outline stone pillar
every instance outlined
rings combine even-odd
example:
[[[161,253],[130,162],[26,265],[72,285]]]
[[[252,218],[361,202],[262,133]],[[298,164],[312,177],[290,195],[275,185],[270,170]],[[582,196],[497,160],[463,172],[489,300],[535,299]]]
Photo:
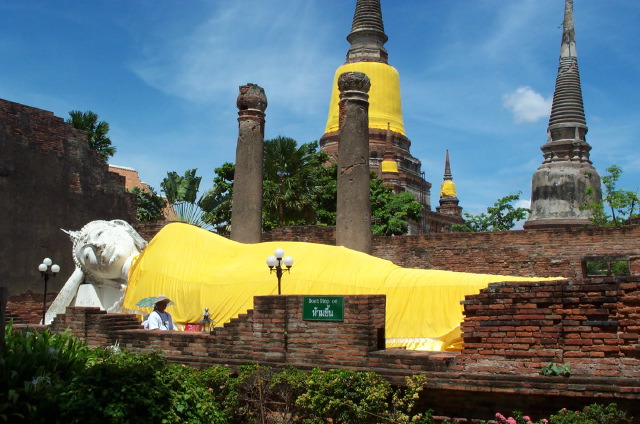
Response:
[[[370,88],[370,79],[362,72],[347,72],[340,75],[338,82],[338,87],[340,91],[340,129],[338,155],[336,238],[336,244],[366,253],[371,253],[370,184],[368,110],[368,92]]]
[[[254,84],[249,84],[239,87],[240,92],[237,99],[239,131],[236,154],[236,160],[233,191],[230,238],[235,241],[245,243],[260,243],[262,234],[261,220],[263,197],[262,185],[263,177],[264,135],[265,113],[267,106],[267,101],[264,89]]]

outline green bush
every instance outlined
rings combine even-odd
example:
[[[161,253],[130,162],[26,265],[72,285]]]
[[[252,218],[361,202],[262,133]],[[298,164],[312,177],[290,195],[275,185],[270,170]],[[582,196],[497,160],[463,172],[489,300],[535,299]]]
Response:
[[[201,385],[198,371],[183,365],[168,365],[165,359],[158,353],[134,355],[125,352],[112,354],[106,353],[82,373],[75,376],[63,391],[59,393],[57,400],[61,409],[59,422],[73,424],[77,423],[90,424],[116,423],[121,424],[136,423],[226,423],[226,419],[220,411],[211,391]]]
[[[584,407],[582,411],[571,411],[564,408],[556,414],[549,417],[548,424],[617,424],[632,423],[632,418],[627,416],[626,412],[619,409],[615,403],[611,403],[607,405],[595,404]]]
[[[427,384],[427,379],[426,375],[413,375],[415,376],[405,377],[406,386],[398,388],[394,391],[392,398],[392,409],[389,413],[390,422],[401,423],[432,424],[432,414],[430,410],[424,411],[417,411],[416,404],[422,391]]]
[[[298,422],[299,408],[296,402],[299,396],[304,392],[307,379],[307,373],[293,368],[288,368],[278,371],[270,367],[256,364],[247,364],[239,368],[237,383],[239,406],[236,410],[236,422],[247,423],[257,422],[264,423],[275,423],[284,424]]]
[[[53,334],[47,329],[41,332],[31,330],[23,332],[15,331],[11,323],[5,327],[6,348],[0,360],[0,421],[15,423],[27,422],[31,423],[44,422],[45,415],[56,408],[50,400],[58,385],[69,379],[76,373],[82,371],[91,351],[83,343],[68,333]]]
[[[214,402],[219,405],[223,414],[230,423],[235,416],[238,405],[238,380],[232,374],[231,370],[226,366],[216,365],[203,370],[199,372],[198,377],[199,384],[207,389],[212,394]]]
[[[378,423],[387,411],[388,405],[387,401],[391,395],[391,389],[390,384],[373,372],[359,372],[338,369],[327,371],[313,369],[309,374],[306,383],[306,391],[298,398],[297,403],[305,414],[303,422],[307,424],[315,424],[326,423],[329,419],[334,423]]]
[[[269,386],[269,390],[273,401],[273,410],[279,418],[279,423],[284,424],[297,422],[300,414],[296,401],[306,390],[307,373],[292,367],[289,367],[273,375]]]

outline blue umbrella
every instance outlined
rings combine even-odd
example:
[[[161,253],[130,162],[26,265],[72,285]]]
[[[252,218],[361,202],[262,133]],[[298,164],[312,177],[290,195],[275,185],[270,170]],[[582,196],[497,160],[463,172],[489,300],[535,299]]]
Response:
[[[168,299],[167,297],[163,295],[158,295],[160,296],[156,296],[146,297],[137,302],[136,305],[142,307],[149,308],[153,308],[157,302],[163,300]],[[171,301],[169,301],[168,305],[172,305],[175,304]]]

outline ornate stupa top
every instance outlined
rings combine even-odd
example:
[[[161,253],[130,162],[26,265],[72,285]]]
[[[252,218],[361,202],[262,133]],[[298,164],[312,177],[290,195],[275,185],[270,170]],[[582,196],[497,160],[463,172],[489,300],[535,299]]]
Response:
[[[565,5],[563,25],[563,33],[561,45],[561,57],[577,57],[575,35],[573,12],[573,0],[565,0]]]
[[[555,129],[572,127],[577,128],[587,129],[583,103],[577,59],[573,12],[573,0],[565,0],[565,6],[559,68],[555,88],[549,126],[553,140],[559,139],[558,134],[553,134]],[[566,139],[566,134],[561,136]]]
[[[357,0],[351,31],[347,38],[351,46],[347,54],[346,63],[363,62],[376,62],[387,63],[388,54],[384,46],[388,38],[384,31],[384,27],[382,19],[380,0]]]

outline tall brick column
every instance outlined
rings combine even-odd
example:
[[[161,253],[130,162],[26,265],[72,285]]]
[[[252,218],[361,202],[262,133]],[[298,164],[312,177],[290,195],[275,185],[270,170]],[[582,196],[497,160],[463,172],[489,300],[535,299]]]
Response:
[[[367,253],[371,253],[370,184],[369,150],[368,93],[370,86],[370,79],[362,72],[347,72],[340,75],[338,82],[338,87],[340,91],[340,129],[338,155],[336,238],[336,244]]]
[[[261,241],[261,218],[263,193],[262,189],[263,173],[263,155],[265,112],[267,105],[267,100],[264,89],[254,84],[248,84],[239,88],[240,93],[237,99],[239,131],[236,154],[235,176],[234,177],[230,236],[232,240],[244,243],[257,243]]]

